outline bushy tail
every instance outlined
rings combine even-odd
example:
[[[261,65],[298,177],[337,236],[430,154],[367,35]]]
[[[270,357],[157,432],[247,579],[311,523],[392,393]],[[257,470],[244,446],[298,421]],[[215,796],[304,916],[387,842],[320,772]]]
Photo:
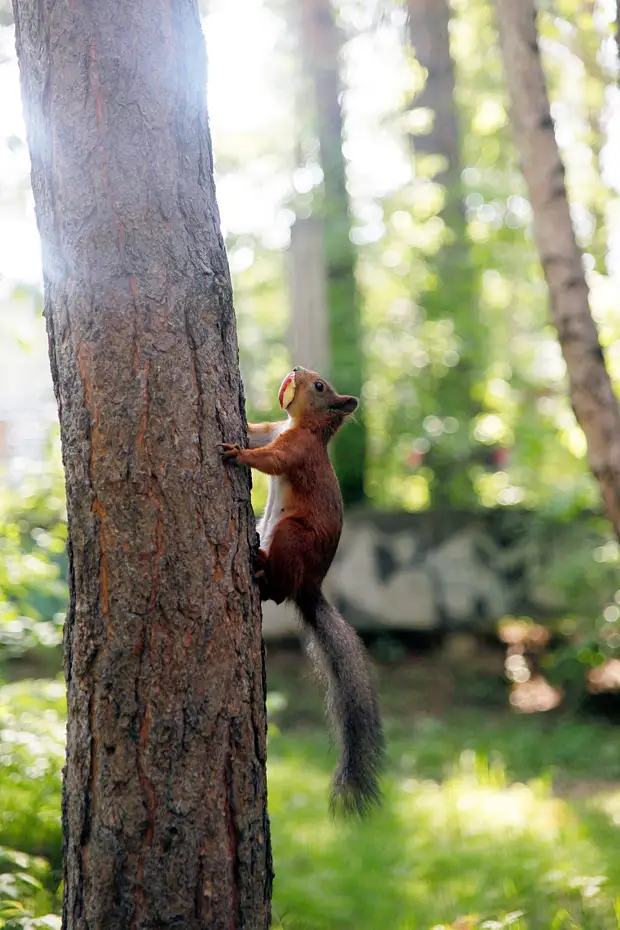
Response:
[[[384,756],[384,740],[377,697],[372,680],[370,667],[363,645],[353,629],[321,593],[312,597],[300,597],[297,602],[298,609],[312,633],[309,651],[320,674],[327,684],[327,709],[340,749],[338,765],[333,779],[330,806],[332,813],[342,812],[345,816],[353,814],[364,816],[373,805],[381,803],[378,779]]]

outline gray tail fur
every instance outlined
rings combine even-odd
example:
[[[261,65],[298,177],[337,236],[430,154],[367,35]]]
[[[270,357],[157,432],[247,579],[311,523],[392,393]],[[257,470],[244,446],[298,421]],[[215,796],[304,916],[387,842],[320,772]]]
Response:
[[[330,805],[331,813],[364,816],[373,805],[380,803],[379,775],[383,764],[385,745],[377,696],[372,680],[371,670],[363,645],[353,629],[321,593],[317,596],[297,598],[297,606],[312,635],[309,650],[318,672],[327,684],[327,710],[340,749],[338,765],[333,778]]]

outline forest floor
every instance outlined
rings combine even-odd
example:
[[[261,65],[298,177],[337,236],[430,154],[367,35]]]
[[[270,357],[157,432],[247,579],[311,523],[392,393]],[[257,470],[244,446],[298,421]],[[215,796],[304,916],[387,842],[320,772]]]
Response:
[[[305,656],[270,649],[268,657],[270,727],[269,790],[276,876],[274,900],[275,926],[296,930],[426,930],[433,928],[543,930],[604,930],[620,927],[620,731],[617,724],[563,713],[524,715],[509,710],[500,653],[496,664],[492,650],[476,662],[446,662],[428,654],[376,667],[388,741],[388,770],[384,781],[385,805],[364,824],[333,823],[326,814],[329,777],[336,757],[326,734],[321,694]]]
[[[620,926],[620,732],[617,724],[558,711],[524,716],[508,709],[501,654],[473,662],[420,653],[376,665],[388,744],[383,807],[362,824],[330,820],[327,810],[329,780],[336,759],[324,722],[322,692],[303,653],[268,648],[269,714],[269,801],[275,871],[273,927],[288,930],[494,930],[617,930]],[[10,900],[19,900],[30,913],[45,914],[59,910],[56,890],[60,853],[59,794],[64,751],[64,685],[57,681],[20,681],[0,688],[0,846],[47,858],[49,864],[0,850],[0,873],[20,871],[40,884],[27,886],[0,876],[0,928],[19,925],[6,921]]]

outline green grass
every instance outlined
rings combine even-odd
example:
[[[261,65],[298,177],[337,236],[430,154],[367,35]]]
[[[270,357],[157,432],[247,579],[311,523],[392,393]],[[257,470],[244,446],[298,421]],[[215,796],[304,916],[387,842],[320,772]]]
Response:
[[[576,928],[603,930],[619,927],[615,900],[620,891],[620,832],[613,818],[620,824],[620,733],[610,724],[554,716],[526,717],[465,707],[435,715],[431,709],[439,702],[432,663],[383,669],[381,687],[388,734],[389,765],[384,808],[363,825],[331,823],[324,813],[333,758],[325,737],[318,694],[305,675],[274,671],[271,677],[273,716],[280,727],[271,727],[269,785],[276,877],[274,901],[275,924],[290,930],[368,930],[447,927],[516,927],[529,930]]]
[[[270,767],[270,797],[276,872],[275,912],[283,927],[334,928],[430,927],[450,923],[462,914],[478,914],[488,919],[519,910],[525,912],[522,927],[547,928],[564,907],[581,927],[615,927],[613,888],[620,888],[612,842],[605,849],[600,841],[601,820],[585,819],[571,802],[553,796],[548,780],[539,779],[529,784],[511,781],[507,771],[499,762],[489,766],[487,757],[466,749],[455,762],[452,775],[442,781],[395,774],[388,781],[385,808],[362,827],[329,823],[324,814],[328,772],[310,766],[298,747],[282,746],[282,752],[273,749]],[[408,747],[403,742],[392,747],[404,751]]]
[[[384,807],[363,824],[334,822],[327,815],[327,797],[334,758],[322,717],[321,696],[303,662],[277,659],[271,663],[269,766],[269,799],[275,867],[274,926],[292,930],[426,930],[442,927],[535,930],[617,930],[620,926],[620,732],[610,724],[559,716],[521,717],[502,710],[467,706],[462,693],[442,703],[445,684],[429,662],[382,668],[381,687],[390,750]],[[56,684],[25,682],[0,689],[0,844],[48,859],[52,869],[22,860],[22,873],[36,872],[39,891],[17,890],[31,913],[41,914],[59,905],[53,897],[60,855],[59,806],[60,767],[63,755],[62,691]],[[0,872],[13,875],[18,867],[3,861],[0,849]],[[0,877],[0,928],[3,902],[11,898]]]

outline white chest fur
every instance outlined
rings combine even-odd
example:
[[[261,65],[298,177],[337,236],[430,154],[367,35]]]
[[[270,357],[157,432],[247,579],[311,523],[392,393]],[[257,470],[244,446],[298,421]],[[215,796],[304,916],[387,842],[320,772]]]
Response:
[[[289,486],[287,478],[283,476],[270,476],[269,481],[267,502],[263,516],[257,526],[261,549],[268,551],[275,527],[283,512],[285,496]],[[289,418],[272,438],[272,440],[292,426],[293,421]]]

